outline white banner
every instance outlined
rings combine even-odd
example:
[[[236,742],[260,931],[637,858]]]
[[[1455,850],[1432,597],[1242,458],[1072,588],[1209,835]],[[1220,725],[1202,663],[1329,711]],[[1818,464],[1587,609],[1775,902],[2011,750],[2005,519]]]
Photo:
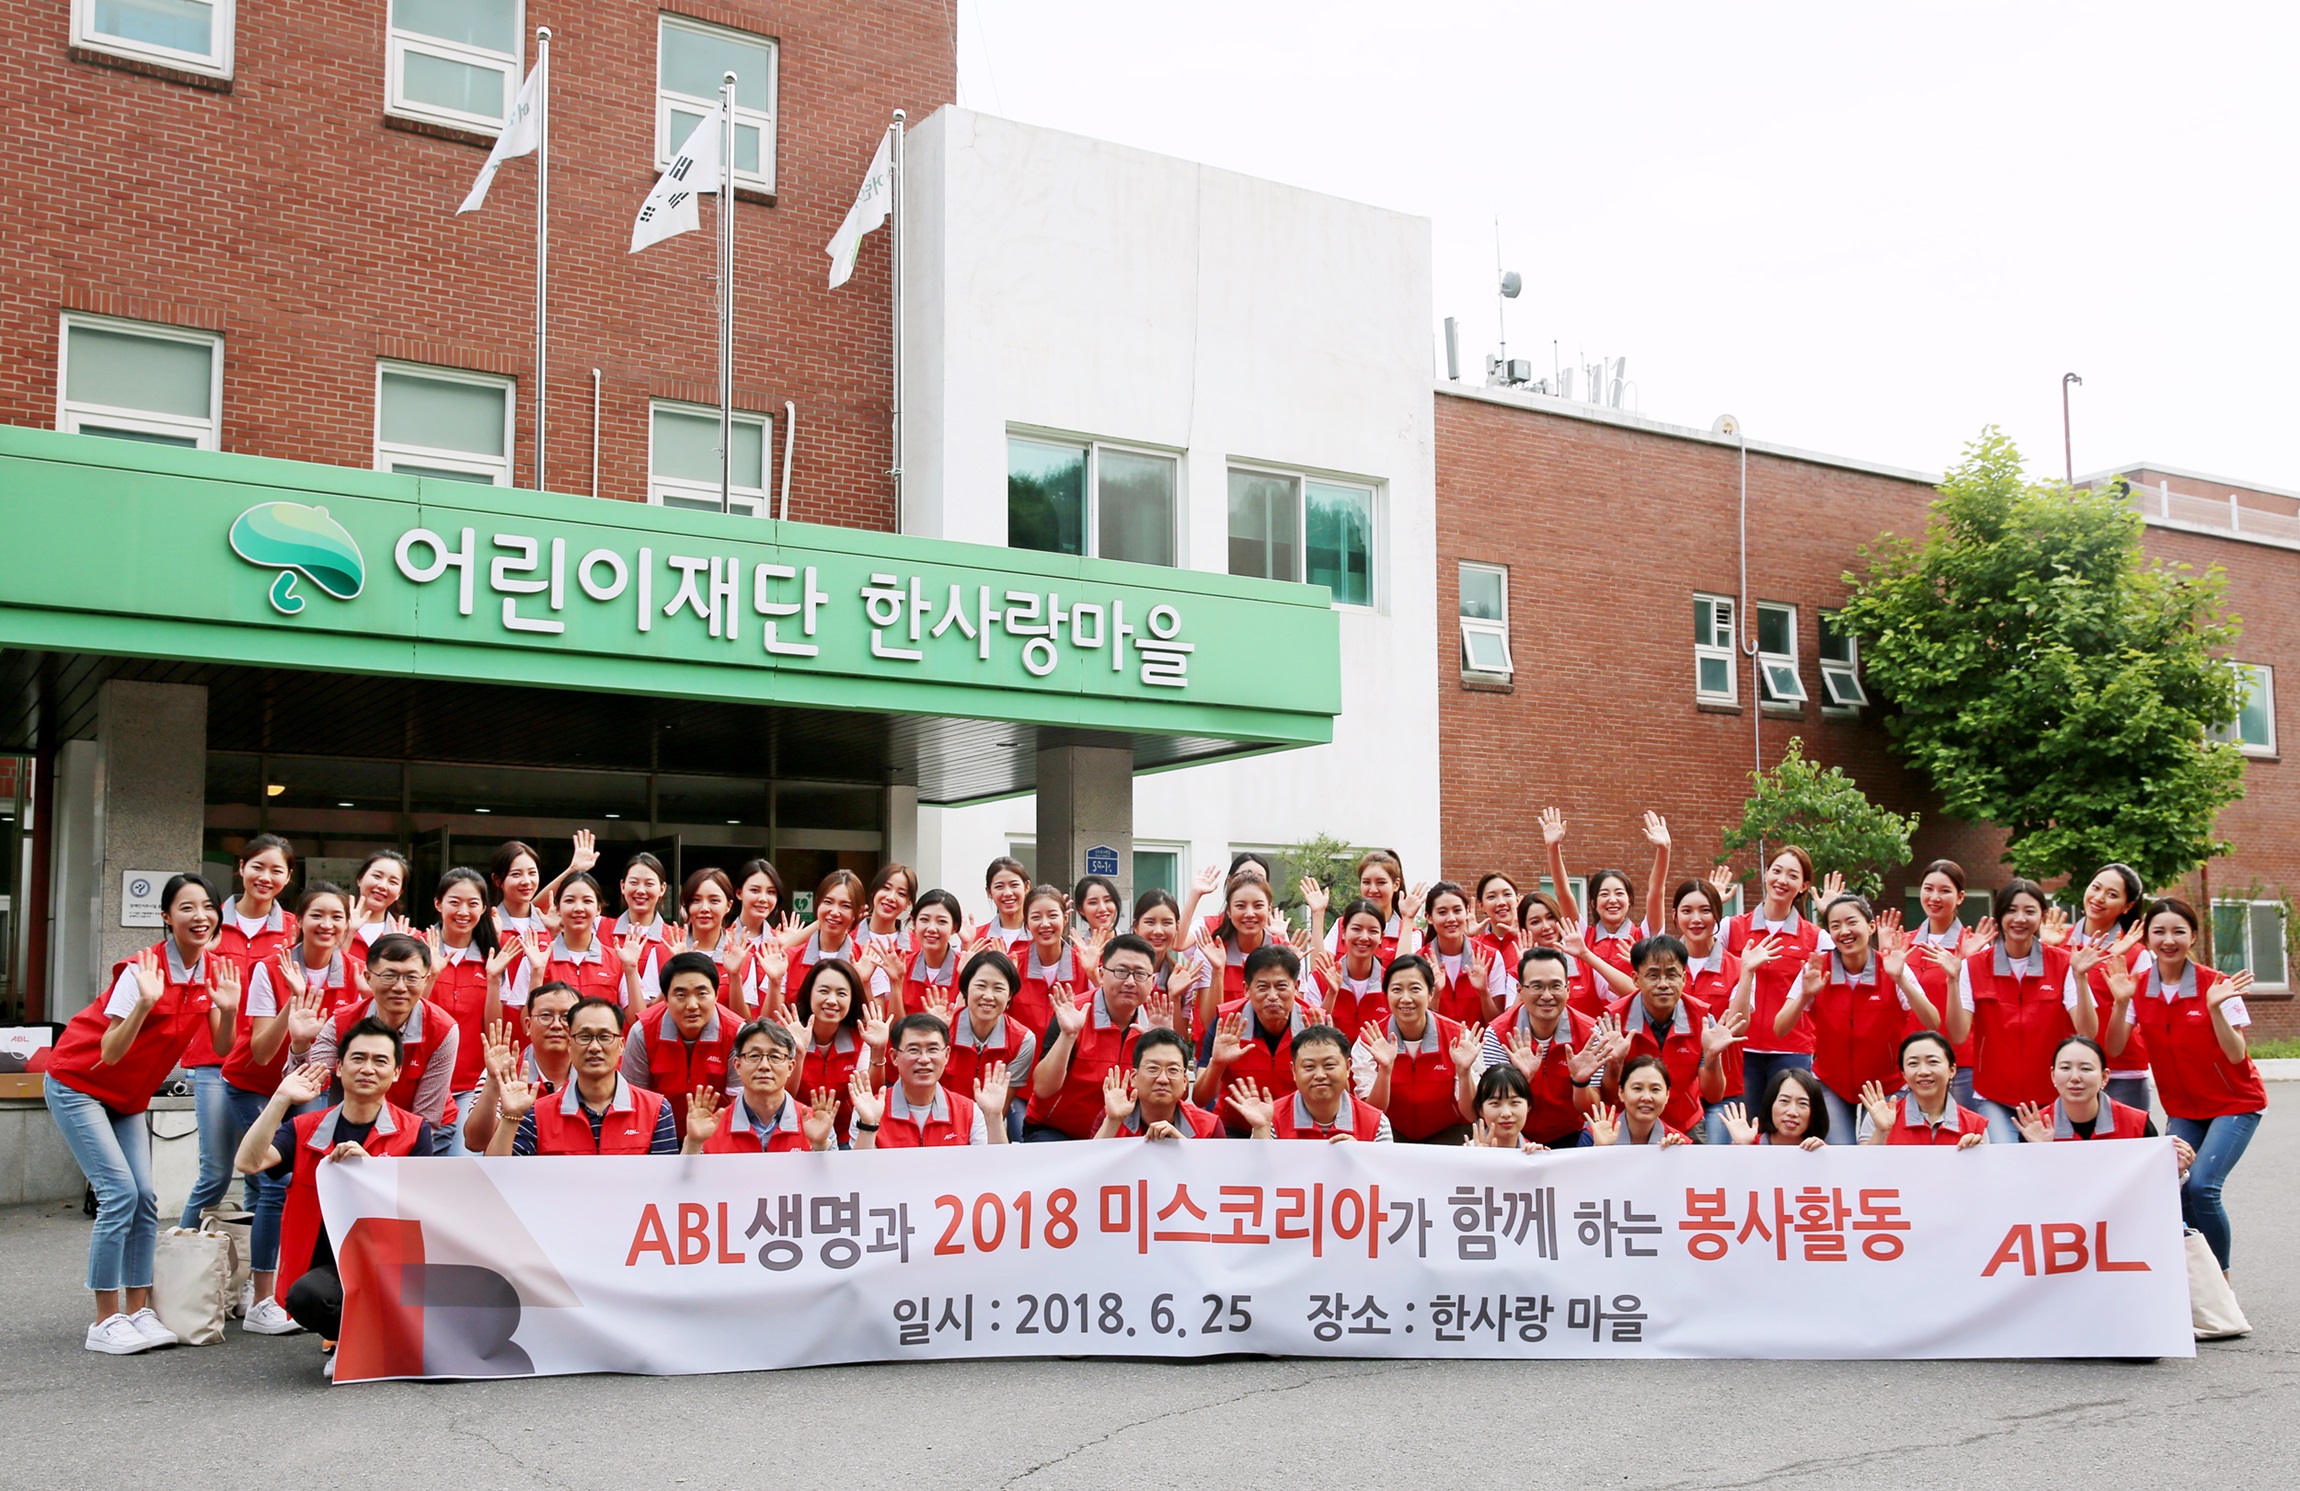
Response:
[[[1364,1144],[1134,1142],[950,1150],[675,1158],[370,1160],[322,1166],[320,1194],[347,1288],[336,1382],[382,1377],[478,1377],[606,1371],[673,1375],[869,1361],[1028,1355],[1495,1357],[2156,1357],[2194,1354],[2173,1155],[2167,1141],[1942,1150],[1906,1148],[1594,1150],[1536,1154]]]

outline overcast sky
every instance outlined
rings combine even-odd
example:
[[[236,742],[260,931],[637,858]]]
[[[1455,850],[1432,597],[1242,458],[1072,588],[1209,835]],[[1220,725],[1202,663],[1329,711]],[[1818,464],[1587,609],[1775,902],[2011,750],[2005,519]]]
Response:
[[[2293,156],[2300,110],[2300,8],[2288,4],[1901,4],[1386,3],[1330,0],[1176,0],[1124,5],[1062,0],[957,0],[961,103],[972,108],[1142,147],[1429,217],[1435,258],[1432,349],[1443,315],[1462,319],[1464,377],[1477,382],[1495,337],[1494,218],[1526,290],[1509,308],[1510,349],[1548,375],[1553,337],[1567,362],[1625,355],[1641,413],[1695,427],[1734,411],[1754,438],[1938,473],[1986,423],[2006,428],[2041,475],[2061,471],[2060,374],[2074,370],[2074,457],[2078,473],[2147,460],[2300,491],[2300,231]]]

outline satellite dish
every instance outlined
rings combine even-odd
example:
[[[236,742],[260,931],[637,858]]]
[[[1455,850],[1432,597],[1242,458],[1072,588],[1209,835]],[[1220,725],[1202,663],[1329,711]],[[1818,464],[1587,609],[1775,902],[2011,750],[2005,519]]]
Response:
[[[1712,424],[1712,432],[1722,436],[1739,436],[1740,426],[1738,418],[1730,414],[1722,414]]]
[[[1518,298],[1522,288],[1522,279],[1518,272],[1508,271],[1502,275],[1500,283],[1500,294],[1506,298]]]

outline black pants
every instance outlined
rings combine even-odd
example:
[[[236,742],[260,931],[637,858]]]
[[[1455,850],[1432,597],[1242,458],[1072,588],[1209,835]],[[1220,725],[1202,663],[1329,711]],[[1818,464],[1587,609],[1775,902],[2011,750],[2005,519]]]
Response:
[[[299,1275],[282,1300],[282,1306],[296,1323],[324,1339],[332,1341],[340,1338],[343,1298],[343,1287],[338,1271],[331,1265],[311,1268]]]

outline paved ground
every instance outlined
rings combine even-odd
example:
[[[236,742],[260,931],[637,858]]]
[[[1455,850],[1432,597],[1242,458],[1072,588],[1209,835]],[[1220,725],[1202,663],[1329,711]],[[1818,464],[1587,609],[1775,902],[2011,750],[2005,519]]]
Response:
[[[2239,1291],[2257,1333],[2245,1341],[2203,1345],[2197,1358],[2143,1366],[2087,1363],[1375,1363],[1233,1360],[1195,1364],[1059,1361],[910,1364],[676,1379],[572,1378],[470,1385],[391,1384],[323,1391],[311,1338],[233,1337],[223,1346],[115,1360],[82,1352],[84,1223],[74,1207],[0,1210],[0,1386],[10,1413],[2,1483],[43,1488],[115,1487],[129,1464],[170,1487],[493,1488],[797,1487],[804,1491],[1123,1487],[1264,1488],[1448,1487],[1539,1482],[1662,1488],[2300,1487],[2300,1257],[2293,1244],[2300,1211],[2300,1085],[2272,1086],[2275,1109],[2233,1181]]]

